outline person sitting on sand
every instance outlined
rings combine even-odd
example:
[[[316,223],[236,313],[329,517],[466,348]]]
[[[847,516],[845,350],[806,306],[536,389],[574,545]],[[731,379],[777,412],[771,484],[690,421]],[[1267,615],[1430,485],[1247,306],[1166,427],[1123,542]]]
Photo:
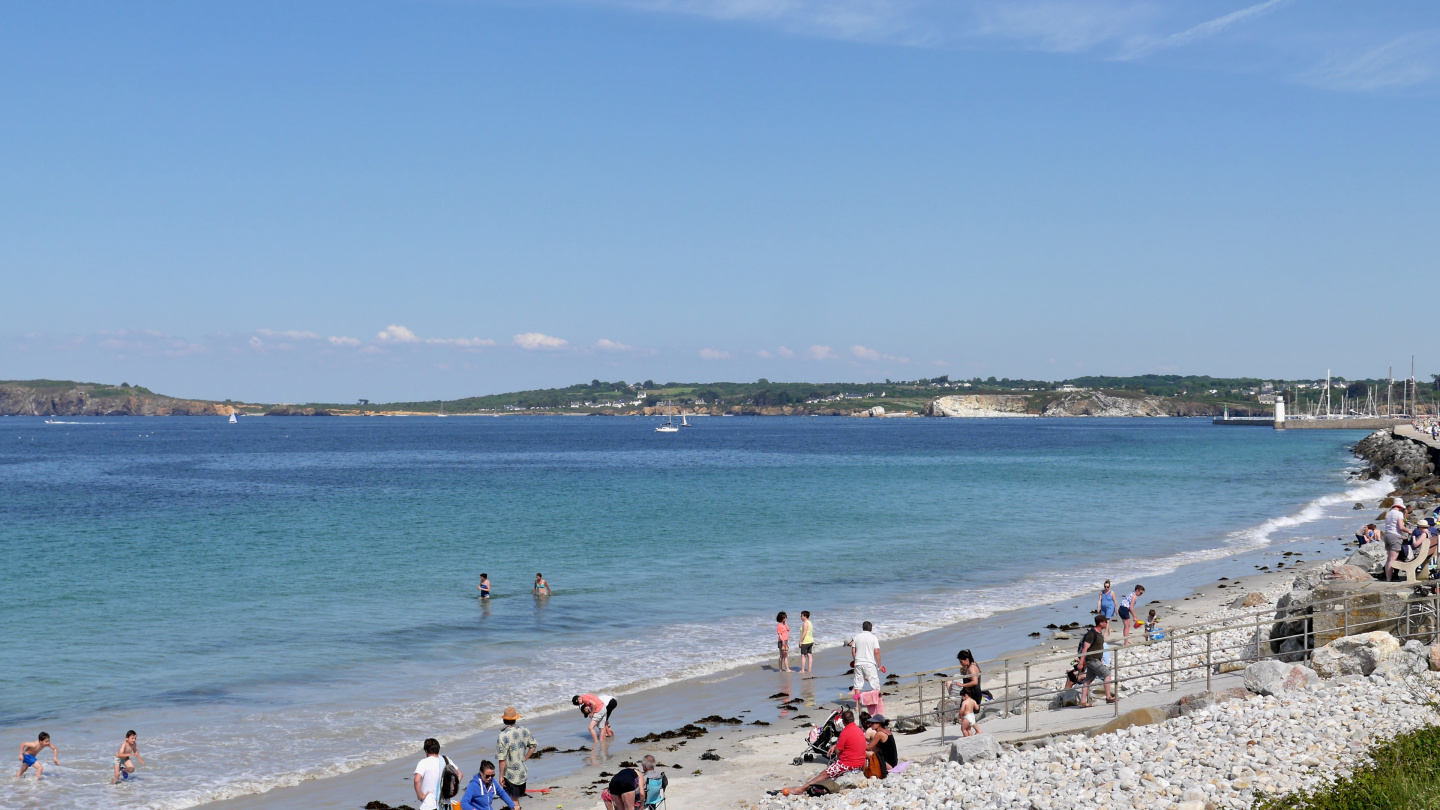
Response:
[[[1134,613],[1139,607],[1141,598],[1145,592],[1145,588],[1141,585],[1137,584],[1132,592],[1121,599],[1118,609],[1119,617],[1122,623],[1122,644],[1128,645],[1128,637],[1134,617]]]
[[[587,693],[572,697],[572,704],[579,707],[583,716],[589,720],[589,730],[595,744],[599,745],[601,739],[614,736],[609,724],[611,716],[618,705],[618,700],[608,695]]]
[[[535,596],[552,596],[552,591],[550,585],[543,577],[543,573],[537,573],[532,587],[532,591]]]
[[[133,730],[128,730],[125,738],[116,753],[111,784],[115,784],[123,779],[128,779],[130,775],[134,773],[136,766],[130,759],[137,760],[140,764],[144,764],[143,758],[138,754],[137,733]]]
[[[888,776],[890,769],[898,765],[898,749],[894,735],[888,728],[889,721],[884,715],[862,716],[862,723],[865,727],[867,757],[872,754],[876,756],[878,767],[878,777],[883,779]]]
[[[842,719],[845,725],[839,736],[835,745],[829,753],[832,763],[803,785],[781,789],[782,795],[797,795],[805,793],[810,787],[824,779],[833,779],[847,773],[864,769],[867,759],[865,734],[855,722],[855,714],[851,709],[847,709],[842,712]]]
[[[58,766],[58,749],[50,741],[50,735],[43,731],[38,734],[36,741],[23,743],[20,747],[20,758],[21,766],[15,778],[21,778],[27,769],[34,767],[35,772],[35,778],[40,779],[43,775],[43,766],[37,762],[38,756],[43,749],[48,748],[52,749],[52,762]]]
[[[653,756],[647,755],[641,759],[640,767],[644,771],[631,767],[623,768],[612,777],[607,788],[601,792],[601,798],[607,810],[633,810],[640,806],[649,775],[655,770],[656,761]]]
[[[482,760],[479,768],[462,797],[459,806],[464,810],[492,810],[495,798],[499,798],[512,810],[518,810],[515,802],[505,789],[495,778],[496,766],[488,760]]]
[[[1110,681],[1111,673],[1102,661],[1105,635],[1108,625],[1108,618],[1103,616],[1095,616],[1093,628],[1086,632],[1078,648],[1080,659],[1084,666],[1084,678],[1081,684],[1081,698],[1080,707],[1088,708],[1093,705],[1090,701],[1090,690],[1092,683],[1099,678],[1104,686],[1107,703],[1114,703]]]

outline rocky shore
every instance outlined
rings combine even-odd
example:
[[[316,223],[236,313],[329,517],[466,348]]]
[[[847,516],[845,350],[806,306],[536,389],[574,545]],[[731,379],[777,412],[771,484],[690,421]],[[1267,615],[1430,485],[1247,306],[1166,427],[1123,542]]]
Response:
[[[56,384],[41,380],[28,384],[0,384],[0,416],[157,416],[188,415],[225,416],[234,411],[232,407],[222,404],[169,397],[130,387],[79,383]]]
[[[967,394],[939,397],[929,402],[923,413],[927,416],[959,418],[978,418],[1039,416],[1048,417],[1156,417],[1179,416],[1219,416],[1221,411],[1212,404],[1136,394],[1093,391],[1073,391],[1054,396],[1047,395]]]

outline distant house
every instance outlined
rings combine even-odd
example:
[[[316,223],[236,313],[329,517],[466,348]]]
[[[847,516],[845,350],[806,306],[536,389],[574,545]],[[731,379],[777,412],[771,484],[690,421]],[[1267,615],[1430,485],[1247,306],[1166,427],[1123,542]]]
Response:
[[[1081,390],[1072,384],[1064,384],[1059,386],[1058,386],[1056,390],[1062,392],[1073,392]]]

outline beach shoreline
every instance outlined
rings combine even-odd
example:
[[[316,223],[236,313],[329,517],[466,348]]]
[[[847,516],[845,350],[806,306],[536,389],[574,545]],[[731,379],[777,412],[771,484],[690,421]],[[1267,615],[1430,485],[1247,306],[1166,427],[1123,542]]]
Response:
[[[791,764],[804,751],[803,735],[849,692],[846,649],[833,646],[815,653],[818,677],[808,681],[776,671],[774,664],[749,664],[620,695],[616,740],[600,758],[589,752],[550,754],[531,764],[531,784],[547,786],[551,793],[531,796],[527,805],[598,807],[599,776],[648,753],[666,765],[674,797],[694,808],[749,806],[764,798],[764,789],[805,781],[818,766]],[[997,613],[882,641],[890,672],[943,671],[960,645],[975,649],[978,659],[1022,659],[1057,655],[1075,644],[1074,640],[1052,638],[1044,624],[1078,621],[1093,610],[1093,594]],[[1272,567],[1297,552],[1314,564],[1345,556],[1347,542],[1332,538],[1303,538],[1183,566],[1158,577],[1146,577],[1146,609],[1156,608],[1167,628],[1187,625],[1249,592],[1273,590],[1294,578],[1299,567],[1258,572],[1260,564]],[[414,803],[408,782],[416,753],[344,773],[201,806],[237,810],[280,805],[354,809],[375,800],[395,806]],[[567,750],[590,745],[582,717],[563,708],[521,721],[534,732],[542,745]],[[495,725],[443,746],[468,775],[482,759],[494,760]],[[631,745],[630,738],[677,729],[707,717],[738,718],[741,724],[702,724],[709,732],[696,739]],[[920,759],[938,753],[938,749],[905,753]],[[1132,581],[1116,577],[1117,591],[1123,594]],[[803,701],[798,707],[777,705],[794,697]],[[719,757],[700,761],[702,752]],[[1042,632],[1038,642],[1028,634]]]

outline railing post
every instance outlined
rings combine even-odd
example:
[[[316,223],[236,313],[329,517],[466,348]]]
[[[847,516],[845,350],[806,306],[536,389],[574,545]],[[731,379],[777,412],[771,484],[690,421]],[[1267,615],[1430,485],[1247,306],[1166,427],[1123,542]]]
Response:
[[[946,700],[948,691],[942,682],[941,690],[942,690],[939,700],[939,711],[941,735],[940,740],[943,746],[946,735],[945,727],[946,723]]]
[[[1031,728],[1030,713],[1031,715],[1031,704],[1033,700],[1031,692],[1031,663],[1027,662],[1025,666],[1025,731],[1029,732]]]
[[[919,707],[919,713],[922,719],[922,723],[925,715],[923,695],[923,676],[917,674],[917,695]]]
[[[1349,598],[1347,594],[1343,599],[1341,604],[1342,612],[1342,637],[1348,637],[1349,633],[1349,615],[1348,604]]]
[[[1005,701],[1005,710],[1007,716],[1013,714],[1013,707],[1010,698],[1010,682],[1009,659],[1004,659],[1003,664],[1005,671],[1005,683],[1004,687]]]
[[[1212,656],[1212,631],[1206,631],[1206,690],[1211,691],[1211,685],[1212,666],[1211,662]]]
[[[1115,699],[1114,706],[1114,716],[1118,717],[1120,712],[1120,692],[1121,670],[1120,666],[1121,660],[1121,649],[1117,648],[1114,652],[1113,685]]]
[[[1173,636],[1169,640],[1169,645],[1170,649],[1169,654],[1170,691],[1175,691],[1176,687],[1175,653],[1176,645]]]

